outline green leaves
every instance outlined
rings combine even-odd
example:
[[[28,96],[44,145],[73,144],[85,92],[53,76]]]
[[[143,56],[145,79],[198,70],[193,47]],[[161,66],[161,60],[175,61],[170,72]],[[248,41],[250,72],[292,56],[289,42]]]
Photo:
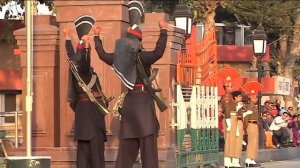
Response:
[[[179,0],[148,0],[143,2],[145,3],[145,8],[146,12],[164,12],[170,14],[172,14],[174,10],[176,5],[178,4]]]

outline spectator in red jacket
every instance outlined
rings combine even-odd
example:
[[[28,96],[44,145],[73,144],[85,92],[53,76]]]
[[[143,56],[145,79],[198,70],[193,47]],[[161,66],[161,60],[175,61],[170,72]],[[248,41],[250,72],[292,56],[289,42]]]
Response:
[[[279,112],[276,107],[275,105],[271,105],[272,107],[272,109],[270,113],[273,118],[277,117],[279,113]]]

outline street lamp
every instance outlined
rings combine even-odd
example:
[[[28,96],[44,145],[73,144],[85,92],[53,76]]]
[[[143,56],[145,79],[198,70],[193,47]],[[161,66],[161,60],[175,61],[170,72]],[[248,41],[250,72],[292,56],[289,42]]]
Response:
[[[175,7],[175,11],[174,11],[173,15],[175,19],[175,26],[184,30],[185,30],[185,38],[188,39],[191,35],[192,28],[192,24],[193,14],[190,7],[184,3],[180,3]]]
[[[260,24],[256,30],[255,29],[254,33],[252,37],[253,43],[253,51],[255,55],[256,56],[261,57],[265,55],[266,53],[266,45],[267,37],[263,28],[261,24]]]
[[[253,52],[255,57],[257,57],[257,65],[258,79],[258,83],[262,84],[261,83],[261,79],[263,76],[263,67],[262,62],[261,60],[264,55],[265,57],[266,52],[267,42],[267,37],[264,30],[262,25],[260,24],[254,32],[253,36],[252,34],[253,46]],[[261,114],[261,92],[259,92],[258,97],[258,113]]]

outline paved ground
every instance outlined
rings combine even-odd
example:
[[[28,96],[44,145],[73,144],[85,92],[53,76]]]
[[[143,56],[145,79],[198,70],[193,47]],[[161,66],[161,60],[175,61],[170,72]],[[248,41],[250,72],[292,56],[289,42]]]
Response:
[[[257,160],[260,163],[268,163],[272,161],[281,161],[288,160],[299,159],[300,157],[300,147],[291,147],[291,148],[273,149],[263,149],[259,150]],[[223,154],[221,151],[219,161],[219,165],[223,165]],[[245,158],[246,160],[246,152],[244,151],[242,155],[241,162],[243,165]],[[300,168],[300,163],[298,167]],[[290,168],[288,167],[283,167],[286,168]],[[273,166],[272,168],[274,168]]]
[[[276,161],[274,161],[266,162],[261,164],[261,168],[299,168],[300,166],[300,158],[293,160]],[[220,166],[219,168],[224,168],[224,166]]]
[[[293,160],[277,161],[263,163],[262,166],[265,168],[284,168],[282,167],[287,168],[299,168],[300,166],[300,158]]]

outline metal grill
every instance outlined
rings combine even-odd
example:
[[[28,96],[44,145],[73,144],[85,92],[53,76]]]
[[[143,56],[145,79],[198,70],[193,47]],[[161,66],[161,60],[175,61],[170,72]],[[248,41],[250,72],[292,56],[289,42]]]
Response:
[[[177,85],[177,105],[177,143],[178,147],[177,160],[177,167],[184,168],[197,166],[204,165],[216,165],[218,162],[218,155],[219,151],[218,140],[219,135],[218,128],[218,102],[217,95],[218,91],[217,87],[201,86],[195,86],[189,87]]]

